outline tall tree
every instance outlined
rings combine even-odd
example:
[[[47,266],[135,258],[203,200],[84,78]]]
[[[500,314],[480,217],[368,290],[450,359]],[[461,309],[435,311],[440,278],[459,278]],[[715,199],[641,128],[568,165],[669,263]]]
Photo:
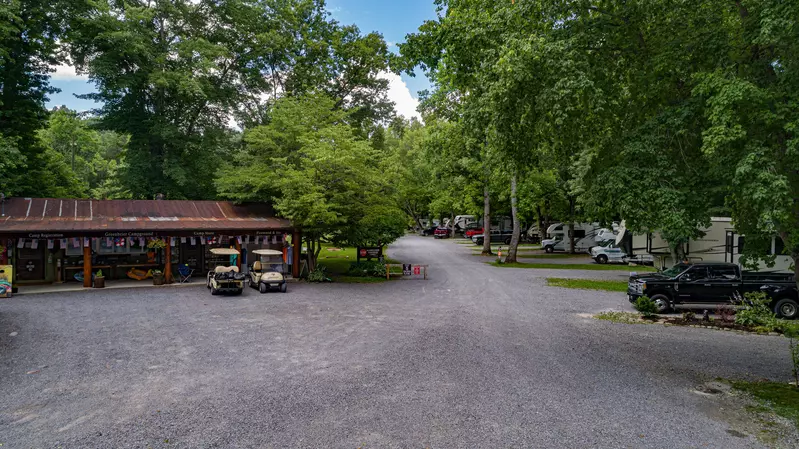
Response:
[[[358,137],[346,119],[346,113],[335,108],[335,100],[323,95],[281,98],[270,112],[270,123],[249,130],[245,135],[246,150],[238,155],[233,163],[223,169],[217,184],[222,196],[239,201],[272,199],[278,212],[302,229],[307,244],[310,270],[314,269],[323,240],[356,246],[385,245],[399,238],[404,232],[407,222],[406,216],[389,195],[390,188],[378,168],[381,164],[380,157],[367,141]]]
[[[48,161],[45,148],[36,137],[36,131],[44,126],[47,116],[45,105],[47,95],[56,91],[49,83],[50,67],[58,63],[56,55],[58,48],[57,39],[62,28],[64,2],[43,0],[11,0],[0,3],[0,139],[5,157],[3,175],[0,180],[0,190],[7,195],[38,195],[47,194],[49,189],[54,189],[65,180],[47,169]]]

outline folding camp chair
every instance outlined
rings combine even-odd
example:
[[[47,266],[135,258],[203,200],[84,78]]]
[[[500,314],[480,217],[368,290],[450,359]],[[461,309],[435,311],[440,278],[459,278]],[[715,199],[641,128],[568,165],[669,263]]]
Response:
[[[194,270],[190,268],[186,263],[182,265],[178,265],[179,283],[186,283],[191,282],[191,278]]]

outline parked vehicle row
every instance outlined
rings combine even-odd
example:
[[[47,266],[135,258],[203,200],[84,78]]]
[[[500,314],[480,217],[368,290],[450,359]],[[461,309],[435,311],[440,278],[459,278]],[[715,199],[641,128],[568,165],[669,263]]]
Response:
[[[799,317],[799,297],[795,280],[792,274],[775,272],[742,272],[738,264],[728,263],[680,263],[662,272],[629,276],[627,293],[629,301],[634,302],[641,296],[648,296],[656,304],[658,313],[665,313],[679,306],[700,305],[710,309],[720,304],[730,304],[732,298],[741,297],[750,292],[763,292],[769,297],[771,308],[778,317],[792,319]]]

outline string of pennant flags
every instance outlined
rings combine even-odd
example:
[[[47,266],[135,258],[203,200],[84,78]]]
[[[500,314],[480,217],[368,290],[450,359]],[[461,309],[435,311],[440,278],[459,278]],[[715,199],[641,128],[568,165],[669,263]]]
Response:
[[[236,236],[232,237],[226,236],[180,237],[169,237],[169,245],[173,247],[180,243],[184,244],[189,243],[193,246],[199,244],[204,245],[229,244],[234,237],[239,244],[270,244],[285,243],[287,237],[285,235],[257,236]],[[81,238],[77,237],[72,238],[50,239],[45,239],[21,238],[17,239],[17,248],[24,249],[26,243],[30,242],[30,249],[38,249],[41,240],[46,240],[47,249],[54,249],[57,241],[61,249],[66,249],[70,243],[73,248],[86,247],[91,247],[91,238],[85,237]],[[157,237],[103,237],[106,247],[125,247],[126,245],[133,246],[137,245],[143,248],[147,245],[149,241],[161,239]]]

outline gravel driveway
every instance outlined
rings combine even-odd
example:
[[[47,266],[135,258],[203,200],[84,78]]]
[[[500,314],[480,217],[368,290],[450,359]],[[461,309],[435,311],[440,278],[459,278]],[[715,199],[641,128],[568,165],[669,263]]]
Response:
[[[366,284],[291,285],[288,294],[260,294],[247,288],[243,297],[213,297],[203,288],[114,290],[23,296],[0,301],[0,439],[3,449],[32,447],[103,448],[409,447],[666,448],[761,448],[759,441],[736,426],[736,412],[692,391],[699,384],[718,377],[787,379],[790,372],[786,339],[657,325],[620,325],[588,318],[583,314],[608,309],[629,310],[623,294],[548,288],[542,276],[575,277],[572,271],[491,268],[459,244],[407,236],[392,246],[390,256],[404,261],[430,264],[430,280]]]

